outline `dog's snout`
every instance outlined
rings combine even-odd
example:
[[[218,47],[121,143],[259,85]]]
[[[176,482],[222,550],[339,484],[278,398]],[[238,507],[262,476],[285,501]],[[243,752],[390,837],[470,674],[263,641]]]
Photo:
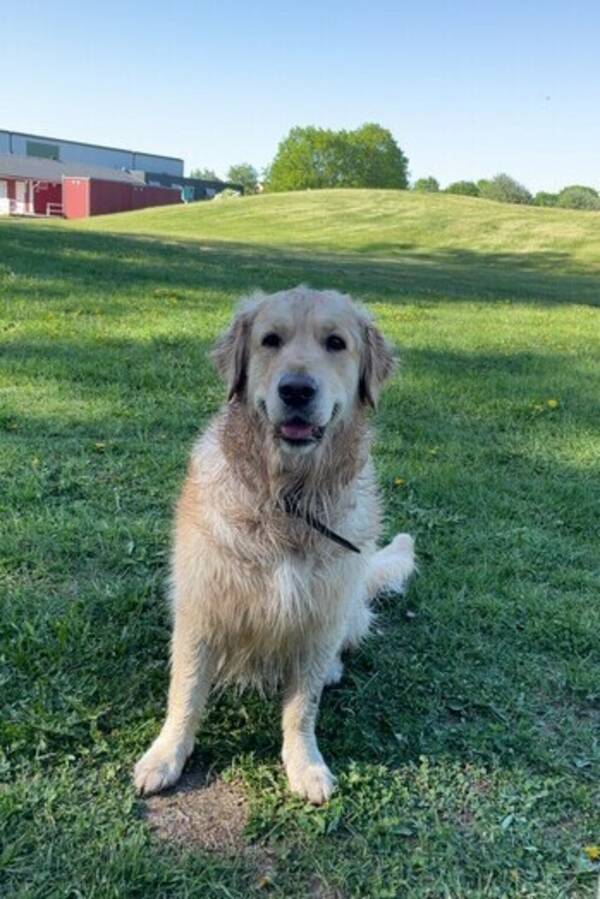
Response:
[[[317,391],[317,385],[314,379],[310,375],[296,374],[287,374],[282,376],[278,386],[278,392],[281,399],[289,406],[297,408],[308,405],[314,397]]]

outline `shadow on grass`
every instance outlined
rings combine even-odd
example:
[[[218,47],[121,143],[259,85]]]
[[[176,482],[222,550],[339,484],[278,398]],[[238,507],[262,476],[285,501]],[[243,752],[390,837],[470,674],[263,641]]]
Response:
[[[76,395],[80,400],[95,399],[113,401],[121,418],[121,428],[127,425],[123,411],[117,409],[119,400],[126,404],[132,430],[138,429],[140,419],[159,428],[168,421],[171,428],[180,416],[189,433],[190,415],[216,411],[223,399],[223,387],[210,362],[211,341],[189,334],[172,337],[157,336],[146,341],[109,338],[99,340],[90,335],[80,340],[12,340],[0,355],[0,368],[14,384],[33,382],[57,384],[65,397]],[[539,351],[509,351],[488,353],[408,347],[401,350],[402,371],[431,385],[445,382],[461,415],[461,429],[474,427],[465,402],[479,423],[488,420],[502,430],[534,423],[537,405],[551,397],[568,411],[570,424],[597,429],[597,399],[600,383],[590,359]],[[443,412],[425,390],[410,396],[410,421],[427,421],[431,430]],[[403,391],[402,373],[384,395],[380,423],[391,403],[397,404],[396,391]],[[91,405],[90,426],[97,431],[101,419],[110,431],[110,421],[98,416]],[[70,430],[73,423],[56,420],[50,434]],[[5,415],[5,422],[23,417],[14,411]],[[401,420],[393,413],[386,425],[392,427]],[[22,416],[35,427],[35,417]],[[41,429],[54,419],[45,416]]]
[[[376,244],[356,252],[324,252],[308,247],[296,249],[250,244],[190,240],[81,231],[64,227],[1,222],[0,231],[1,262],[0,283],[14,296],[34,295],[38,299],[60,299],[88,289],[95,294],[113,294],[117,288],[123,296],[118,302],[115,298],[104,311],[127,309],[129,289],[138,293],[146,289],[180,290],[213,289],[238,294],[258,286],[271,291],[305,281],[317,287],[334,287],[376,300],[393,300],[405,296],[433,300],[440,298],[469,299],[484,302],[503,300],[522,302],[600,305],[598,274],[574,263],[568,255],[551,251],[519,254],[492,254],[459,249],[422,253],[415,247],[392,248]],[[34,279],[29,284],[19,279]]]

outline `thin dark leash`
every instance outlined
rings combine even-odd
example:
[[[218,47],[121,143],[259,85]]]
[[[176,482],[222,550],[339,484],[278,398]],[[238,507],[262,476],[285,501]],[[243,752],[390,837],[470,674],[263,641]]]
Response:
[[[289,514],[302,519],[311,527],[331,540],[346,549],[353,552],[360,554],[361,550],[355,545],[345,538],[333,531],[317,518],[309,512],[299,508],[298,500],[293,496],[287,496],[284,500],[284,509]]]

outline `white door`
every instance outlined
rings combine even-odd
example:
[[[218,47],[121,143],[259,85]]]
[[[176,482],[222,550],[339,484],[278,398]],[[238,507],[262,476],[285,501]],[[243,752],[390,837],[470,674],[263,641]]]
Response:
[[[14,210],[16,214],[25,214],[27,210],[26,205],[26,200],[27,184],[23,181],[15,181],[15,197]]]
[[[0,215],[8,215],[10,212],[10,203],[8,199],[8,185],[6,180],[0,180]]]

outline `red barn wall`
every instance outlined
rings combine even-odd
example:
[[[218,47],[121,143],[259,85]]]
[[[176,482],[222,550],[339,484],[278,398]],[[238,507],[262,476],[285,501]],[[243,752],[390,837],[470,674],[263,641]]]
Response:
[[[137,209],[143,208],[147,205],[146,198],[146,192],[147,188],[143,185],[138,186],[134,186],[132,189],[132,198],[131,196],[132,207],[130,208]]]
[[[156,186],[145,185],[142,188],[134,187],[134,208],[144,208],[156,206],[176,204],[181,202],[181,190]]]
[[[63,208],[66,219],[120,212],[154,206],[166,205],[181,202],[180,190],[168,188],[148,186],[143,184],[135,185],[130,183],[98,179],[87,180],[71,178],[64,178]]]
[[[62,183],[41,182],[35,187],[34,194],[34,212],[45,216],[48,203],[53,203],[62,204]]]
[[[133,208],[132,199],[132,188],[129,183],[94,179],[90,181],[90,215],[98,215],[130,210]]]

